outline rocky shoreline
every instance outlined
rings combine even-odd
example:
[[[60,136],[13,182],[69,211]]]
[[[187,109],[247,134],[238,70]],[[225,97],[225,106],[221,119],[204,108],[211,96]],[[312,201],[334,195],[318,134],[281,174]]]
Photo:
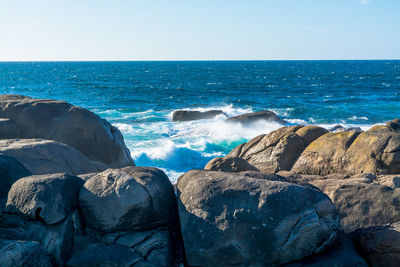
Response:
[[[225,157],[212,159],[203,170],[191,170],[180,177],[174,188],[166,175],[159,169],[150,167],[136,167],[118,129],[92,112],[61,101],[33,99],[25,96],[1,95],[0,103],[0,266],[397,266],[400,255],[400,128],[399,119],[367,130],[337,128],[332,131],[319,127],[298,125],[283,127],[267,134],[258,136],[234,149]],[[244,123],[258,116],[275,116],[269,113],[234,118]],[[199,118],[211,115],[195,114]]]

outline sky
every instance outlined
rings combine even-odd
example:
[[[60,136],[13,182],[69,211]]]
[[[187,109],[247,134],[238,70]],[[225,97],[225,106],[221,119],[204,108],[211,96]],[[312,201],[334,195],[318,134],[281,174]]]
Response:
[[[273,60],[364,59],[400,59],[400,0],[226,0],[107,0],[12,0],[0,0],[0,61],[111,60]]]

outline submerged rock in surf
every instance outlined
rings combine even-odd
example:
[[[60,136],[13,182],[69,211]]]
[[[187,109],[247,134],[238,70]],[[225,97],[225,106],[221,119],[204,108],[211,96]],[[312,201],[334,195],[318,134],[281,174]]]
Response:
[[[228,118],[226,121],[227,122],[237,123],[246,124],[252,123],[261,120],[263,120],[275,122],[281,124],[283,124],[288,123],[277,116],[277,114],[272,111],[258,111],[260,112],[256,112],[244,114]]]
[[[216,116],[221,115],[227,115],[221,110],[213,110],[201,112],[202,111],[184,110],[178,110],[173,112],[172,119],[173,122],[190,121],[195,120],[210,119],[214,119]]]

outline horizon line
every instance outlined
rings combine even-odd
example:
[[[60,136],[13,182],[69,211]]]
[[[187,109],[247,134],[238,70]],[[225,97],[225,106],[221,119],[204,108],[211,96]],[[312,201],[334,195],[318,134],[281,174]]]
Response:
[[[0,60],[0,63],[25,63],[44,62],[42,63],[49,62],[221,62],[244,61],[399,61],[400,58],[393,58],[389,59],[385,58],[380,59],[378,58],[371,59],[186,59],[182,60],[178,59],[162,59],[140,60],[131,59],[127,60],[103,60],[99,59],[93,60]]]

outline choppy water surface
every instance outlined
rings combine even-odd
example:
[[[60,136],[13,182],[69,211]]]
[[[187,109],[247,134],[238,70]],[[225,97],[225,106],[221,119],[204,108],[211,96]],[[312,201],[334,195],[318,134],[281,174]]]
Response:
[[[222,109],[230,116],[267,109],[275,111],[279,116],[292,123],[313,124],[329,127],[338,124],[367,128],[371,125],[384,122],[400,116],[400,61],[228,61],[224,62],[48,62],[0,63],[0,94],[22,94],[37,98],[49,98],[68,101],[73,104],[87,108],[110,121],[121,130],[130,149],[137,165],[155,166],[164,169],[173,181],[182,173],[192,168],[203,168],[206,162],[213,157],[224,155],[239,144],[259,134],[268,132],[281,126],[273,123],[259,122],[248,127],[223,123],[224,116],[209,120],[176,123],[171,121],[172,111],[179,109],[205,110],[214,109]]]

